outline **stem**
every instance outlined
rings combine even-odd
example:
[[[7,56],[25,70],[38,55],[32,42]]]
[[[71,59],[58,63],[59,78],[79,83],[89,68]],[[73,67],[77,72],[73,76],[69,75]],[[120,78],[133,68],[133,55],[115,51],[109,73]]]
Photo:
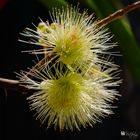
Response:
[[[140,8],[140,0],[138,1],[133,3],[124,8],[119,10],[114,13],[99,21],[97,21],[97,25],[100,26],[104,26],[112,22],[113,21],[121,18],[125,15],[131,11],[136,9],[139,8]]]
[[[14,80],[2,78],[0,78],[0,87],[2,87],[3,89],[3,87],[7,89],[11,89],[19,91],[23,93],[25,93],[33,91],[33,89],[28,88],[28,86],[21,85],[21,84],[18,80]]]
[[[97,25],[100,26],[104,26],[115,20],[122,18],[122,17],[131,11],[136,9],[140,7],[140,0],[138,1],[133,3],[129,5],[123,9],[121,9],[112,14],[105,18],[99,21],[97,21]],[[17,90],[23,93],[28,93],[26,92],[34,91],[34,89],[27,88],[29,87],[27,86],[21,85],[21,84],[18,80],[14,80],[2,78],[0,78],[0,87],[10,89]],[[40,63],[36,64],[31,70],[32,71],[39,65],[43,62],[44,62],[44,59],[42,59]]]

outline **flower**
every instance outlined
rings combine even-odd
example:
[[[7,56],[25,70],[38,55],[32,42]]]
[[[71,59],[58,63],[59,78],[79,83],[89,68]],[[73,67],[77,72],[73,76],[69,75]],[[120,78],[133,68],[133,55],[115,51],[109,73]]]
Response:
[[[113,113],[111,110],[112,106],[108,103],[111,102],[116,98],[117,92],[115,89],[108,90],[107,87],[113,87],[119,84],[121,81],[116,81],[114,82],[112,78],[105,76],[101,74],[97,74],[93,76],[86,74],[91,72],[87,70],[85,74],[81,75],[81,73],[73,72],[68,70],[64,73],[60,70],[64,68],[57,69],[57,67],[54,67],[56,73],[54,75],[50,69],[45,65],[41,72],[36,70],[29,73],[29,77],[25,75],[27,74],[23,72],[22,75],[21,82],[28,85],[31,88],[39,90],[33,93],[33,95],[29,96],[28,99],[30,106],[31,110],[36,110],[36,117],[40,120],[41,124],[48,123],[48,127],[53,124],[55,128],[59,127],[60,130],[67,129],[74,130],[75,128],[79,130],[81,126],[86,127],[89,125],[91,126],[97,122],[102,120],[101,118]],[[111,69],[106,70],[108,71],[104,71],[105,75],[108,75],[113,70]],[[34,77],[41,80],[41,82],[37,82],[40,80],[32,80]],[[33,77],[30,80],[30,74]]]
[[[67,65],[71,65],[71,66],[75,67],[86,64],[92,61],[95,63],[98,61],[104,63],[102,59],[100,61],[99,58],[95,55],[98,53],[104,54],[108,53],[107,50],[115,46],[117,44],[113,43],[108,43],[108,41],[113,37],[106,31],[108,30],[97,26],[96,22],[92,22],[94,18],[93,15],[88,16],[87,12],[85,11],[81,14],[77,8],[68,7],[65,9],[55,9],[53,10],[53,14],[51,15],[52,19],[51,25],[48,21],[44,22],[41,19],[41,21],[38,25],[36,31],[32,30],[33,29],[26,28],[24,32],[22,34],[31,38],[31,41],[26,41],[29,43],[35,44],[37,45],[44,46],[44,48],[36,52],[36,54],[44,53],[45,52],[50,54],[54,54],[54,56],[52,59],[57,57],[58,58],[57,62],[62,62]]]
[[[30,72],[21,72],[20,79],[21,83],[26,85],[30,88],[38,90],[28,97],[28,102],[29,100],[31,110],[36,110],[36,118],[40,120],[41,124],[47,123],[47,126],[54,125],[55,128],[59,127],[60,130],[67,129],[74,130],[76,127],[79,131],[81,126],[86,127],[89,125],[91,126],[97,122],[102,120],[101,118],[113,113],[111,110],[112,107],[110,103],[115,99],[118,92],[113,88],[119,85],[121,81],[118,76],[118,66],[114,64],[110,60],[110,54],[108,58],[107,55],[111,53],[106,51],[116,45],[114,42],[114,44],[109,42],[112,37],[110,35],[107,30],[97,26],[95,21],[93,23],[93,16],[88,16],[87,11],[80,14],[77,8],[70,7],[65,9],[59,10],[55,9],[52,15],[51,15],[53,23],[45,22],[41,21],[37,27],[37,31],[27,28],[23,34],[34,39],[34,41],[28,41],[30,43],[43,46],[43,49],[35,50],[36,54],[44,54],[44,58],[37,63],[35,68],[31,69]]]

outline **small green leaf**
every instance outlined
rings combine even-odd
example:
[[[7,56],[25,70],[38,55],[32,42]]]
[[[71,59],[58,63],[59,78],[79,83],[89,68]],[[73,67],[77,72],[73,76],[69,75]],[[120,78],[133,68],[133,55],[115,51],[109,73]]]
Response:
[[[49,9],[52,9],[53,7],[62,8],[62,6],[67,6],[67,2],[64,0],[40,0],[40,2],[43,2],[41,3]]]

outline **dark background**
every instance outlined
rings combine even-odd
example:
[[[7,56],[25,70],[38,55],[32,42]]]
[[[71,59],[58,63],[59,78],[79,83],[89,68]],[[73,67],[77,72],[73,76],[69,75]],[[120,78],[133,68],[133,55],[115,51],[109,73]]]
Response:
[[[7,93],[2,87],[0,90],[0,128],[1,126],[0,135],[1,140],[21,139],[50,140],[54,139],[69,140],[85,140],[89,139],[100,140],[121,140],[128,140],[135,139],[139,140],[140,130],[140,88],[138,84],[134,81],[128,69],[123,57],[116,58],[115,59],[116,63],[120,65],[122,70],[121,77],[123,79],[123,83],[118,90],[119,90],[122,97],[113,104],[118,106],[118,108],[113,110],[115,114],[108,117],[104,119],[102,123],[98,123],[92,128],[82,129],[81,132],[77,131],[72,132],[66,131],[62,132],[56,131],[53,128],[45,129],[45,126],[40,127],[39,122],[33,118],[33,112],[30,111],[26,99],[27,95],[23,95],[19,92],[7,90]],[[31,27],[32,29],[31,23],[37,24],[39,21],[39,17],[44,20],[49,19],[48,9],[42,5],[39,1],[35,0],[0,0],[0,77],[15,79],[16,75],[14,72],[20,72],[20,70],[26,70],[27,67],[30,67],[34,64],[31,60],[35,57],[26,53],[21,53],[21,51],[30,49],[34,49],[36,46],[31,45],[18,42],[18,40],[20,37],[19,33],[22,32],[25,27]],[[130,13],[128,17],[132,28],[137,40],[140,43],[140,24],[140,10],[136,10],[138,11]],[[138,137],[126,136],[121,136],[121,131],[137,133]],[[123,0],[125,6],[129,3],[134,2],[133,0]]]

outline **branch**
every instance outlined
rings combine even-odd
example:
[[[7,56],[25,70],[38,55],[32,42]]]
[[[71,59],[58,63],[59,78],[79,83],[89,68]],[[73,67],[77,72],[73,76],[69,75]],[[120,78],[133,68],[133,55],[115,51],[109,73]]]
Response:
[[[18,80],[14,80],[2,78],[0,78],[0,87],[4,88],[9,89],[20,91],[20,92],[25,93],[30,92],[35,90],[28,88],[28,86],[21,85],[21,84]]]
[[[139,8],[140,8],[140,0],[138,1],[133,3],[124,8],[119,10],[114,13],[99,21],[97,21],[97,25],[100,26],[104,26],[112,22],[113,21],[121,18],[125,15],[131,11],[136,9]]]
[[[119,10],[105,18],[99,21],[97,21],[97,25],[100,26],[104,26],[115,20],[122,18],[123,16],[131,11],[136,9],[140,7],[140,0],[138,1],[133,3],[127,6],[126,8],[122,9]],[[28,86],[21,85],[21,84],[18,80],[14,80],[2,78],[0,78],[0,87],[10,89],[19,91],[23,93],[25,93],[30,92],[35,90],[28,88]],[[31,71],[35,69],[39,65],[43,62],[44,62],[44,59],[43,59],[39,62],[41,63],[36,64],[31,70]]]

